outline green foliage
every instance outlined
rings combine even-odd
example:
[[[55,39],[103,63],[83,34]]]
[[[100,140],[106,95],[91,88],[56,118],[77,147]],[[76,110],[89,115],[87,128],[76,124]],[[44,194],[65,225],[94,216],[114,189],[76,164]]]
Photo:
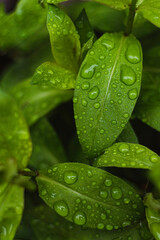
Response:
[[[98,240],[160,240],[160,161],[158,144],[160,128],[160,36],[159,32],[160,22],[160,4],[158,0],[101,0],[79,1],[55,0],[20,0],[12,11],[8,13],[4,11],[4,4],[0,4],[0,130],[0,240]],[[149,130],[144,135],[143,127]],[[144,124],[151,126],[146,128]],[[143,122],[139,123],[136,118]]]

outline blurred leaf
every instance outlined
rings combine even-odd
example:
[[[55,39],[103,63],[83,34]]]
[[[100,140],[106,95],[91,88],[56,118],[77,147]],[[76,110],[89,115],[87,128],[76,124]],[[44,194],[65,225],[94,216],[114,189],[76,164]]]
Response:
[[[78,66],[80,54],[80,45],[79,36],[74,25],[72,21],[67,14],[64,13],[64,12],[54,5],[48,5],[47,25],[50,37],[50,39],[52,51],[54,58],[58,65],[77,73],[79,66]]]
[[[45,118],[40,120],[37,123],[31,127],[31,133],[33,144],[33,151],[29,163],[30,166],[35,168],[36,169],[43,169],[48,167],[54,164],[66,161],[66,157],[64,151],[64,150],[58,137],[54,129]]]
[[[18,226],[20,223],[22,216],[24,204],[24,198],[23,196],[24,192],[23,188],[20,187],[15,185],[10,184],[6,185],[8,184],[2,185],[1,183],[0,188],[0,239],[3,240],[11,240],[14,238],[16,230],[17,230]]]
[[[19,168],[23,168],[27,166],[28,160],[31,154],[32,150],[32,145],[28,128],[24,119],[13,98],[6,93],[1,90],[0,91],[0,114],[1,112],[0,119],[0,147],[1,145],[0,154],[0,163],[4,163],[10,159],[15,159]]]
[[[55,88],[56,87],[58,89],[70,89],[74,88],[75,84],[76,75],[71,72],[70,71],[63,68],[52,62],[45,62],[37,68],[33,76],[32,80],[32,84],[38,85],[49,89]]]
[[[37,0],[33,0],[28,2],[28,0],[23,0],[19,1],[16,8],[14,12],[7,14],[4,12],[4,8],[2,2],[0,5],[0,40],[1,38],[0,45],[0,49],[4,51],[14,49],[12,50],[18,49],[27,52],[35,48],[40,47],[44,39],[48,38],[47,33],[47,29],[45,28],[46,14],[46,10],[39,5]]]
[[[104,167],[113,166],[117,167],[136,168],[151,169],[159,162],[160,164],[160,157],[155,153],[146,147],[139,144],[127,143],[116,143],[104,151],[106,152],[98,158],[94,163],[94,166],[99,167]]]
[[[85,43],[84,44],[82,48],[81,55],[81,61],[83,61],[87,53],[92,47],[94,42],[94,37],[95,39],[94,35]]]
[[[36,179],[38,184],[39,194],[44,201],[60,215],[73,222],[78,225],[82,225],[86,227],[111,230],[120,228],[124,228],[131,225],[132,223],[136,223],[143,219],[143,212],[144,214],[143,204],[139,195],[134,188],[122,180],[107,172],[100,169],[89,166],[85,164],[75,163],[63,163],[51,167],[40,172],[38,177]]]
[[[101,4],[106,5],[117,10],[123,10],[127,8],[129,8],[130,3],[131,5],[131,0],[106,0],[108,1],[104,0],[90,0],[88,1],[100,3]]]
[[[11,92],[12,94],[15,98],[19,106],[23,113],[28,124],[31,125],[37,121],[37,120],[45,115],[50,111],[57,107],[58,105],[71,99],[73,95],[73,91],[71,90],[57,89],[56,88],[50,89],[46,89],[36,85],[32,85],[30,79],[28,79],[19,84],[14,88],[13,88]]]
[[[138,140],[133,128],[132,127],[131,123],[129,122],[128,122],[125,127],[121,134],[120,134],[116,140],[118,142],[123,142],[134,143],[138,143]]]

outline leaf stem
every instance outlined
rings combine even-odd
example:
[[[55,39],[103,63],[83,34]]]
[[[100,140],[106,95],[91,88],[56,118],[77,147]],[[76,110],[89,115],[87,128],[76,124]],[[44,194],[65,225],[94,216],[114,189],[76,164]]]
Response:
[[[136,6],[137,0],[132,0],[131,4],[129,8],[129,12],[126,28],[124,34],[127,36],[132,32],[133,24],[135,16],[136,10]]]
[[[19,170],[18,174],[19,173],[21,175],[31,177],[37,177],[39,175],[38,171],[33,171],[29,169],[22,169],[24,170]]]

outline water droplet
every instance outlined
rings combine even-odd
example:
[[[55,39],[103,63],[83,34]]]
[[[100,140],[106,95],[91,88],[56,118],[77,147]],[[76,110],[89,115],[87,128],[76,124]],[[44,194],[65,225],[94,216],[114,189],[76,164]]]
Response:
[[[156,155],[152,155],[150,158],[150,160],[152,163],[156,163],[158,161],[158,157]]]
[[[64,217],[66,217],[68,215],[69,211],[68,205],[63,201],[57,201],[59,202],[55,202],[54,206],[54,210],[60,215]]]
[[[124,202],[125,204],[129,204],[130,203],[130,199],[128,198],[124,198]]]
[[[93,100],[97,98],[99,94],[99,88],[96,86],[95,86],[89,91],[88,96],[89,98]]]
[[[121,69],[121,81],[125,84],[129,86],[133,85],[135,83],[136,79],[136,77],[135,73],[132,69],[132,68],[126,65],[123,65]]]
[[[99,230],[104,229],[104,224],[102,223],[98,223],[97,225],[97,229],[101,229]]]
[[[118,149],[121,153],[125,153],[129,152],[129,145],[125,143],[124,143],[120,145]]]
[[[117,200],[121,198],[122,196],[122,192],[120,188],[118,187],[113,187],[112,189],[112,193],[111,193],[113,198]]]
[[[88,177],[92,177],[93,175],[91,171],[89,169],[87,172]]]
[[[138,97],[138,92],[136,88],[132,89],[128,92],[129,99],[134,100]]]
[[[90,86],[89,82],[83,82],[81,86],[82,90],[88,90]]]
[[[106,229],[110,231],[113,229],[113,225],[109,224],[107,226],[106,224]]]
[[[105,182],[105,186],[110,187],[112,184],[112,180],[108,179],[106,179]]]
[[[83,106],[87,106],[88,102],[84,99],[82,99],[81,102]]]
[[[94,108],[98,109],[100,106],[100,102],[99,104],[98,102],[94,104]]]
[[[73,97],[73,103],[77,104],[76,103],[78,102],[78,98],[77,97]]]
[[[78,177],[77,173],[73,171],[66,171],[64,174],[64,179],[65,183],[69,184],[73,184],[77,181]]]
[[[100,60],[104,60],[105,58],[105,56],[104,55],[100,55],[99,58]]]
[[[84,225],[86,222],[86,217],[84,213],[82,212],[76,212],[73,218],[74,223],[78,225]]]
[[[113,125],[117,124],[117,121],[116,120],[112,120],[111,122]]]
[[[84,79],[89,79],[93,77],[95,71],[95,67],[98,66],[96,64],[92,64],[92,65],[88,63],[87,63],[85,64],[84,64],[81,70],[81,77],[86,78]]]
[[[105,199],[106,198],[108,197],[108,192],[106,191],[100,191],[100,197]]]
[[[123,117],[124,115],[124,118],[128,118],[129,116],[129,114],[128,113],[124,113]]]
[[[89,205],[87,207],[88,210],[92,209],[92,207],[93,206]]]
[[[122,226],[125,227],[130,225],[132,223],[130,221],[126,221],[122,223]]]
[[[78,204],[82,201],[80,199],[76,199],[76,203]]]
[[[109,40],[103,39],[101,42],[102,45],[106,48],[108,49],[106,50],[112,50],[114,47],[114,42],[113,42]]]
[[[126,58],[130,63],[135,64],[140,62],[141,60],[140,49],[138,45],[136,44],[133,44],[129,45],[129,46],[126,51]]]
[[[47,193],[46,189],[43,189],[41,193],[42,196],[45,196]]]
[[[104,129],[101,129],[100,132],[102,135],[104,133]]]
[[[104,220],[106,219],[106,214],[102,213],[101,214],[101,219]]]

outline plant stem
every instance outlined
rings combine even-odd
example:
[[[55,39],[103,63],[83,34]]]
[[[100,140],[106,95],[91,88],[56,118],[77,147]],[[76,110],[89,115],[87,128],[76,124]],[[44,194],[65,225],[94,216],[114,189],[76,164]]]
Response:
[[[132,32],[133,24],[136,11],[136,4],[137,0],[132,0],[131,4],[129,8],[129,12],[127,24],[124,34],[127,36]]]
[[[20,175],[32,177],[37,177],[39,175],[38,171],[27,170],[23,169],[24,170],[19,170],[19,172],[18,172]]]

